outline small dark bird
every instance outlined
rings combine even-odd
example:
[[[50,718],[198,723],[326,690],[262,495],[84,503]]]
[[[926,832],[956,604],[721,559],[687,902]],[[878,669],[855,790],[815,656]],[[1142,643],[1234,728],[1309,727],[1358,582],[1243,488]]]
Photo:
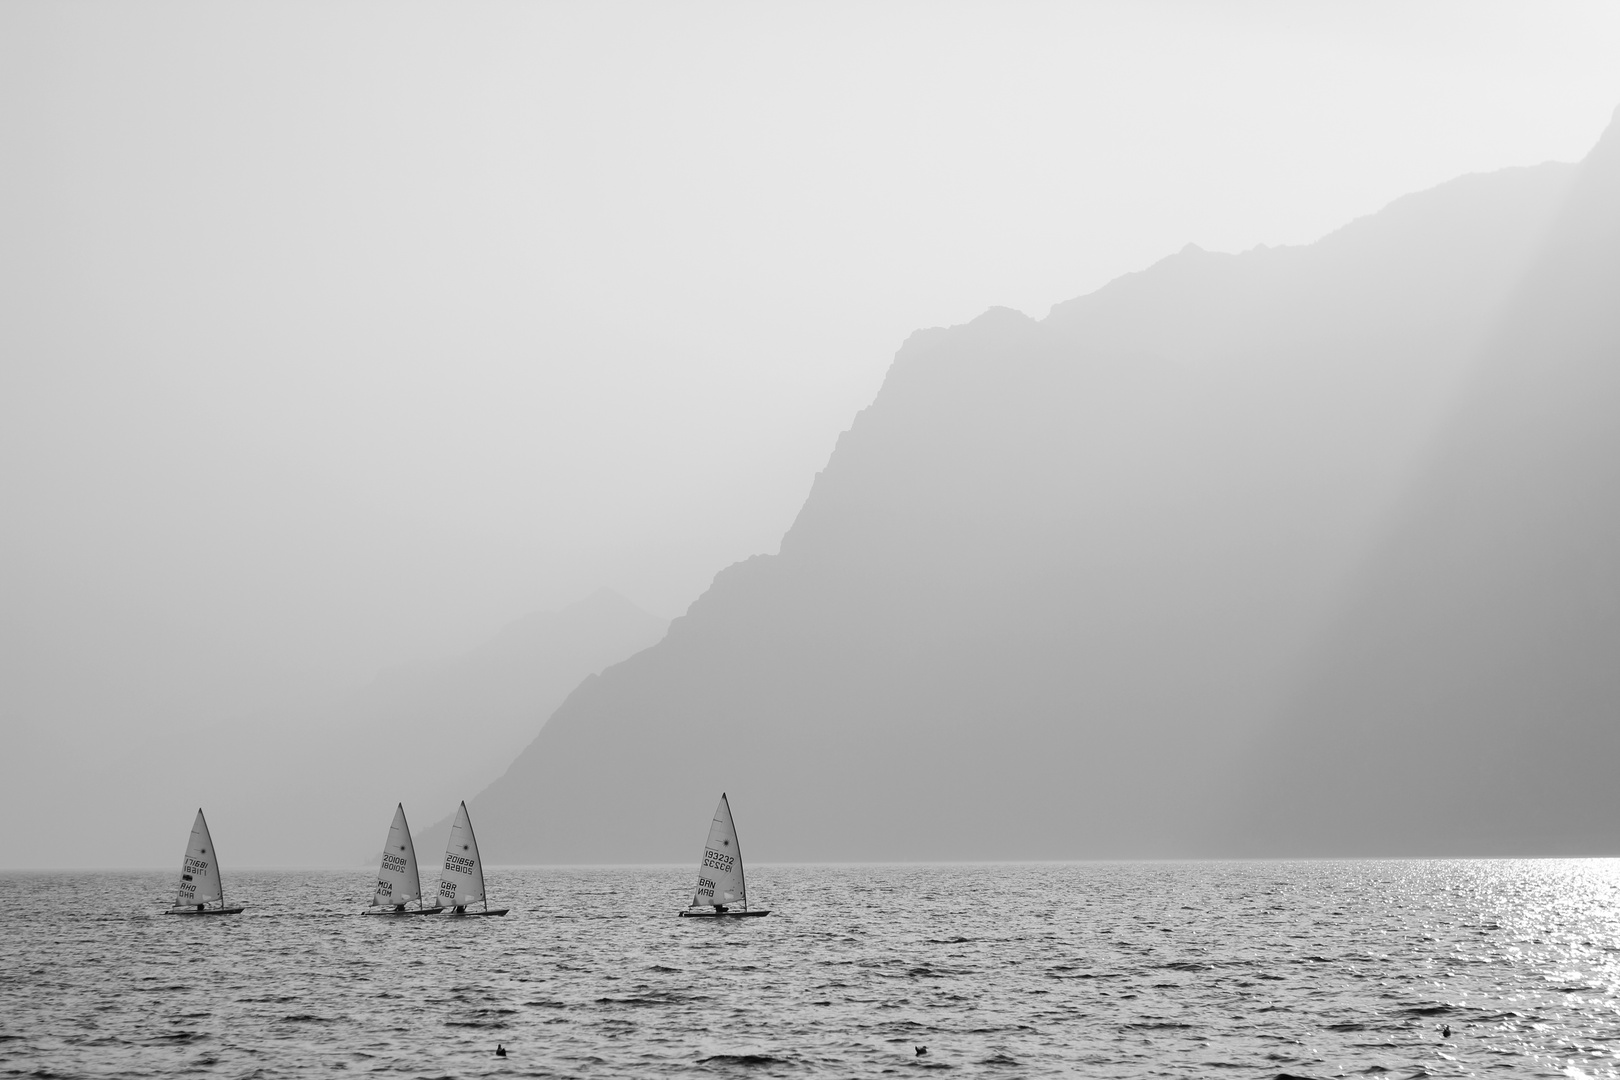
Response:
[[[1442,1037],[1447,1038],[1451,1037],[1452,1032],[1448,1023],[1442,1026]]]
[[[924,1045],[917,1045],[914,1047],[916,1056],[922,1056],[927,1054],[927,1047]]]
[[[507,1056],[507,1052],[502,1045],[498,1043],[495,1055],[499,1057],[503,1057]]]

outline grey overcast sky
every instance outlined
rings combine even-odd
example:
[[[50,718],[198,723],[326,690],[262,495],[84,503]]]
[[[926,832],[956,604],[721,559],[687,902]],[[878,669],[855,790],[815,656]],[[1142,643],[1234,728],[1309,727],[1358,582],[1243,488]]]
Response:
[[[724,564],[776,547],[839,433],[873,396],[893,352],[914,328],[961,322],[998,303],[1036,314],[1193,242],[1215,251],[1309,241],[1397,197],[1467,172],[1583,156],[1620,100],[1620,6],[1611,3],[629,4],[65,4],[16,1],[0,6],[0,563],[0,720],[8,730],[62,730],[83,744],[119,726],[203,723],[267,686],[364,680],[377,666],[442,655],[478,641],[512,618],[611,586],[658,615],[678,615]]]

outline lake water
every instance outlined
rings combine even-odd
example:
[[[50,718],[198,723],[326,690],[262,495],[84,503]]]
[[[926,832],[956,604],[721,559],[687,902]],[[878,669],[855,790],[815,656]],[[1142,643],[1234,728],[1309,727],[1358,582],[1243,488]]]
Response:
[[[226,872],[227,896],[248,910],[230,918],[166,918],[175,874],[0,874],[0,1076],[150,1076],[293,1077],[317,1072],[431,1077],[540,1076],[865,1077],[887,1075],[1150,1077],[1412,1076],[1617,1077],[1620,1065],[1620,860],[1172,863],[750,867],[750,898],[774,910],[767,919],[693,920],[673,917],[690,894],[694,868],[490,868],[491,896],[514,909],[505,919],[361,918],[372,882],[369,872]]]

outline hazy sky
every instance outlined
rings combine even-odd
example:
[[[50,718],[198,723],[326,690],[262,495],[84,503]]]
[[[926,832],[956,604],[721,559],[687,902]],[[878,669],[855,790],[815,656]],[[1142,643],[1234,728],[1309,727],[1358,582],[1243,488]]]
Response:
[[[7,730],[60,728],[85,741],[110,728],[206,722],[237,700],[312,677],[352,682],[379,665],[461,649],[535,607],[557,607],[605,584],[660,615],[678,615],[724,564],[776,546],[840,432],[871,398],[895,349],[913,328],[965,321],[995,303],[1035,314],[1193,242],[1216,251],[1308,241],[1401,195],[1467,172],[1583,156],[1620,100],[1620,5],[1606,4],[471,4],[9,4],[0,9],[0,716]]]

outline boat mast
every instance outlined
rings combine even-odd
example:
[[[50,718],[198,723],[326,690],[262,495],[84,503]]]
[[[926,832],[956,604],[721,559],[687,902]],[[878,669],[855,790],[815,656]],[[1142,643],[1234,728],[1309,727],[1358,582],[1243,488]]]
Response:
[[[734,817],[730,812],[728,796],[723,791],[722,799],[726,804],[727,816],[731,824],[733,837],[737,848],[736,858],[739,883],[742,889],[744,911],[749,910],[746,888],[746,878],[743,860],[741,853],[740,837],[737,832]]]
[[[480,891],[486,893],[482,899],[486,910],[488,910],[487,891],[487,885],[484,877],[481,851],[476,840],[476,835],[471,822],[470,815],[466,813],[465,802],[462,802],[462,811],[466,816],[468,832],[472,840],[474,849],[478,852],[477,866]]]
[[[416,899],[420,910],[426,906],[420,882],[420,868],[414,846],[414,839],[411,835],[402,802],[397,805],[397,810],[402,823],[405,842],[410,851],[412,872],[415,879],[414,886],[418,895]],[[401,909],[406,905],[400,904]]]
[[[221,909],[225,906],[223,886],[223,875],[220,867],[216,849],[213,853],[212,857],[216,874],[219,879],[221,896],[219,902]],[[199,808],[199,816],[203,816],[205,833],[209,840],[210,847],[214,847],[211,837],[211,831],[207,829],[206,819],[201,808]]]

